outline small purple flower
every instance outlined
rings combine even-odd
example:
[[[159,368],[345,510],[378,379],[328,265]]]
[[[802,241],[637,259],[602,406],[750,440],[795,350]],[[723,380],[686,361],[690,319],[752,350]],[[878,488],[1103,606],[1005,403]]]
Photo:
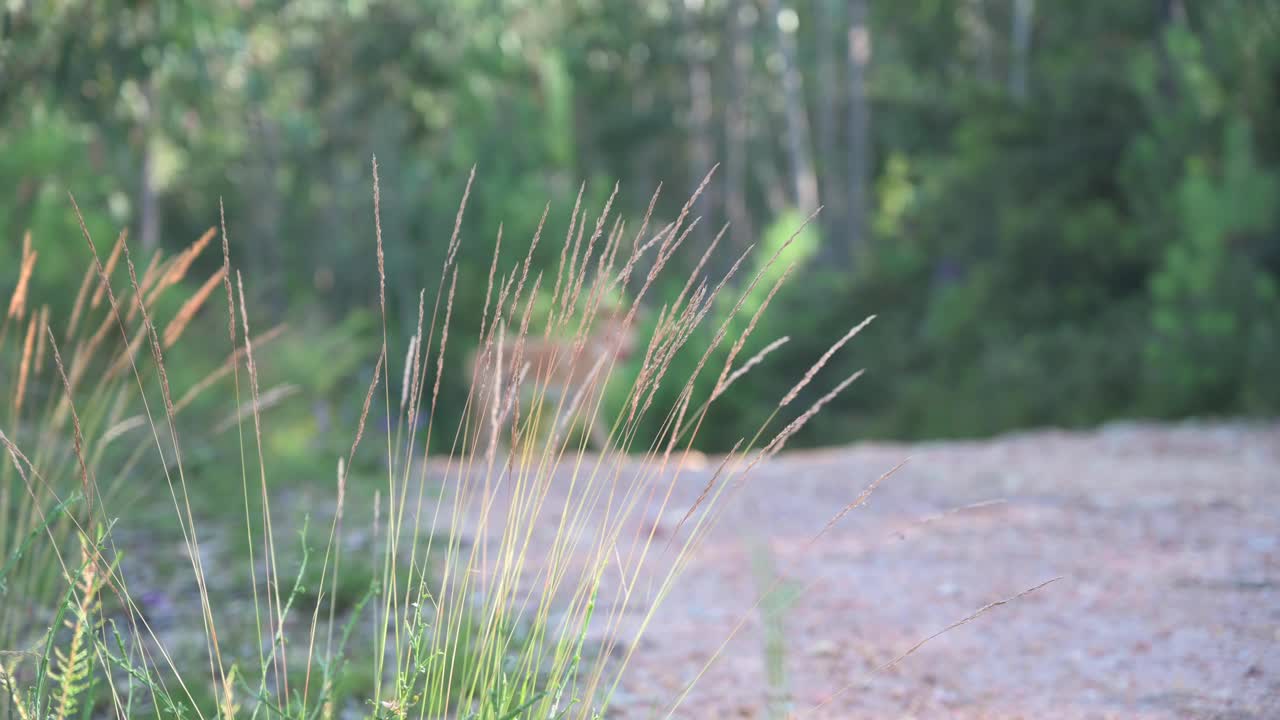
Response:
[[[949,285],[962,281],[965,274],[965,269],[961,263],[951,258],[943,258],[935,263],[933,273],[933,282],[938,285]]]

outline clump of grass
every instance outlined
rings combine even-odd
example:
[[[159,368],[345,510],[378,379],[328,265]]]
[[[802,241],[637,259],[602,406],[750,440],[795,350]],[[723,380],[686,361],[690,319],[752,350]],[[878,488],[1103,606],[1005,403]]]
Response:
[[[46,623],[66,580],[66,566],[59,563],[61,545],[77,546],[76,536],[92,538],[93,523],[103,520],[102,503],[117,497],[133,474],[148,471],[150,441],[142,432],[147,425],[136,378],[126,372],[135,361],[141,339],[139,331],[123,332],[127,325],[103,303],[110,293],[110,284],[127,244],[124,232],[115,242],[105,264],[95,263],[86,270],[65,323],[56,323],[49,305],[31,306],[30,283],[39,259],[29,236],[24,239],[19,277],[0,326],[0,394],[8,399],[0,428],[0,600],[0,648],[23,646],[34,638],[22,636],[26,628]],[[149,262],[150,272],[119,301],[131,304],[135,294],[153,305],[168,291],[178,290],[203,246],[198,242],[173,259],[156,252]],[[198,293],[187,300],[166,331],[165,346],[176,344],[206,298]],[[187,404],[206,391],[218,374],[216,369],[204,388],[191,388]]]
[[[243,279],[230,254],[225,217],[220,230],[223,263],[160,329],[155,302],[165,288],[176,286],[214,237],[212,230],[172,260],[153,258],[140,275],[123,232],[104,263],[88,230],[80,226],[93,258],[60,341],[47,311],[28,313],[24,278],[0,333],[2,351],[11,319],[24,337],[5,446],[11,461],[0,478],[0,517],[20,519],[0,539],[0,558],[20,555],[20,596],[28,606],[77,620],[70,637],[51,621],[34,654],[2,658],[7,696],[19,713],[110,716],[335,718],[359,714],[369,717],[562,718],[603,716],[636,648],[622,633],[624,616],[639,613],[642,634],[717,516],[722,500],[853,377],[775,431],[767,424],[738,444],[689,508],[668,507],[710,404],[769,352],[734,364],[789,267],[735,336],[728,329],[786,247],[785,243],[753,276],[738,277],[745,253],[719,278],[703,272],[716,244],[707,249],[675,299],[661,306],[652,336],[640,339],[634,374],[594,342],[595,323],[622,298],[622,327],[633,333],[659,279],[697,221],[689,214],[709,175],[673,222],[651,229],[653,203],[634,231],[612,212],[613,195],[593,220],[577,201],[553,277],[532,265],[543,224],[513,267],[501,270],[501,236],[495,244],[479,331],[453,326],[468,179],[436,286],[420,290],[416,332],[402,350],[388,337],[380,190],[374,161],[372,263],[378,275],[382,339],[348,452],[334,459],[333,507],[310,509],[328,525],[314,549],[304,531],[299,562],[286,563],[282,528],[298,525],[298,509],[279,507],[264,441],[270,392],[260,388],[260,339],[252,336]],[[192,578],[189,606],[200,636],[199,658],[178,656],[130,588],[131,565],[115,545],[116,492],[150,454],[168,495]],[[180,428],[190,395],[216,386],[227,390],[240,453],[218,467],[239,474],[247,611],[228,607],[214,598],[207,536],[192,505]],[[228,360],[189,388],[172,388],[164,359],[201,307],[212,303],[220,285],[225,302]],[[350,507],[350,469],[364,451],[369,413],[398,419],[376,449],[386,470],[370,508]],[[347,537],[355,514],[362,514],[377,559],[367,587],[356,599],[342,579],[352,562]],[[719,321],[691,377],[670,378],[671,359],[688,346],[723,295],[740,297]],[[47,344],[57,372],[41,416],[23,412],[29,379],[51,371],[36,360]],[[462,417],[445,421],[436,411],[442,383],[461,382],[472,388]],[[455,338],[477,332],[477,361],[469,378],[446,378],[447,357],[466,351]],[[635,521],[654,508],[683,514],[675,534],[658,542],[657,529]],[[123,464],[106,469],[103,448],[127,435],[138,442]],[[59,653],[89,664],[73,672],[25,669]],[[607,427],[594,457],[572,427]],[[16,647],[18,618],[0,617],[0,647]],[[672,407],[656,406],[657,389],[666,382],[681,388]],[[713,393],[696,398],[695,381],[702,372],[718,373]],[[627,387],[617,413],[606,411],[605,386]],[[664,418],[657,437],[641,436],[642,420],[656,412]],[[555,530],[541,557],[533,557],[535,533]],[[451,449],[439,458],[428,450],[442,433]],[[72,548],[82,545],[92,564],[70,562]],[[803,375],[796,390],[813,381],[821,363]],[[785,412],[795,392],[783,399],[769,422]]]

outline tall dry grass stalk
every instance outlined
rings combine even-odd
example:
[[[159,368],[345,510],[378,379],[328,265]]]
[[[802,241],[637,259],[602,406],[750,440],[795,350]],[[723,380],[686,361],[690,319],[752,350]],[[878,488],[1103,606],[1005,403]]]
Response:
[[[132,299],[145,321],[136,329],[129,329],[111,285],[119,260],[127,256],[126,235],[121,232],[105,264],[93,256],[61,330],[47,303],[29,314],[30,284],[37,255],[26,238],[19,281],[10,299],[5,320],[26,328],[19,342],[5,342],[12,336],[0,331],[0,391],[10,398],[3,427],[5,461],[0,467],[0,649],[29,648],[47,613],[54,611],[76,563],[64,557],[64,548],[77,549],[79,541],[112,543],[111,534],[102,539],[95,533],[115,522],[105,507],[137,472],[155,468],[147,451],[157,449],[157,434],[148,437],[136,431],[156,425],[147,408],[144,378],[135,353],[153,314],[139,304],[143,295],[135,285]],[[203,290],[187,300],[170,324],[167,337],[174,342],[199,311]],[[117,571],[103,580],[119,605],[132,606],[123,577]],[[212,386],[220,368],[198,383],[183,400],[188,406]],[[182,263],[188,267],[199,255],[207,239],[181,253]],[[178,446],[176,436],[161,445],[159,467],[165,467],[164,456]],[[152,288],[151,303],[159,299],[164,288]],[[149,368],[162,368],[159,356]],[[121,371],[133,367],[133,378]]]
[[[257,354],[265,338],[250,338],[251,315],[240,272],[232,264],[225,217],[220,218],[223,264],[181,306],[160,332],[154,301],[180,283],[217,233],[210,229],[188,249],[168,260],[154,255],[140,277],[123,232],[104,262],[82,221],[92,271],[85,274],[63,333],[69,364],[38,415],[26,404],[22,384],[11,395],[10,466],[0,475],[0,517],[19,517],[12,530],[0,532],[0,560],[20,547],[32,549],[13,577],[28,616],[58,608],[59,589],[76,586],[73,541],[86,541],[107,559],[95,565],[116,614],[90,634],[96,673],[105,688],[93,700],[102,716],[183,713],[192,717],[603,717],[643,634],[717,517],[720,504],[832,398],[858,376],[844,380],[779,431],[770,430],[775,416],[723,458],[695,502],[675,508],[674,492],[711,404],[787,338],[777,340],[744,363],[736,364],[790,266],[747,319],[744,301],[783,258],[790,240],[742,276],[750,248],[715,277],[707,269],[724,231],[704,248],[680,292],[657,309],[652,333],[639,337],[637,363],[624,368],[615,354],[592,352],[597,321],[617,316],[628,334],[647,326],[652,292],[699,220],[689,215],[712,175],[705,178],[674,220],[650,230],[657,192],[634,231],[612,210],[617,188],[593,219],[578,192],[552,280],[534,265],[549,206],[522,256],[507,267],[500,227],[494,242],[478,330],[454,326],[464,214],[475,171],[467,180],[435,288],[420,290],[416,329],[401,351],[389,335],[377,160],[374,161],[372,264],[383,331],[371,382],[346,456],[336,458],[335,505],[309,510],[330,517],[318,561],[306,553],[296,574],[282,562],[281,526],[296,526],[299,510],[275,504],[266,441],[268,404],[281,398],[261,390]],[[172,654],[129,588],[129,562],[119,562],[111,506],[116,491],[149,453],[157,458],[195,587],[191,600],[203,640],[199,665]],[[240,454],[218,467],[239,469],[250,612],[217,600],[194,511],[179,428],[194,396],[229,380]],[[372,541],[378,545],[371,590],[353,605],[339,605],[339,575],[349,567],[350,539],[343,536],[350,472],[359,457],[370,412],[398,418],[379,449],[386,475],[374,495]],[[182,392],[171,385],[164,358],[220,284],[225,289],[229,358]],[[43,359],[30,338],[48,336],[53,355],[62,363],[47,313],[29,319],[20,368]],[[438,402],[442,383],[457,382],[471,388],[461,417],[441,417]],[[20,706],[48,709],[48,672],[29,671]],[[446,373],[469,348],[458,347],[458,333],[479,332],[470,377],[449,378]],[[639,522],[646,513],[683,515],[675,533],[657,543],[656,527]],[[776,417],[862,325],[834,345],[777,407]],[[125,466],[105,473],[103,445],[132,441]],[[556,368],[567,364],[582,371],[571,392],[556,389]],[[0,648],[20,643],[15,616],[0,617]],[[310,607],[300,608],[306,563],[319,563]],[[699,358],[689,377],[670,377],[674,359],[686,351]],[[605,428],[597,453],[585,454],[586,438],[573,431],[594,426]],[[23,321],[28,267],[6,320]],[[351,674],[369,676],[367,695],[343,694]],[[671,406],[661,406],[659,390],[666,383],[679,389]],[[112,286],[121,260],[128,271],[120,295]],[[716,378],[712,392],[700,394],[698,376]],[[641,433],[655,413],[661,426],[653,437]],[[86,502],[67,509],[74,489]],[[44,639],[52,647],[60,639],[51,631]]]
[[[26,302],[29,290],[29,286],[37,258],[37,254],[31,247],[31,237],[28,232],[24,237],[17,281],[16,285],[9,302],[6,314],[6,319],[21,318],[25,312]]]

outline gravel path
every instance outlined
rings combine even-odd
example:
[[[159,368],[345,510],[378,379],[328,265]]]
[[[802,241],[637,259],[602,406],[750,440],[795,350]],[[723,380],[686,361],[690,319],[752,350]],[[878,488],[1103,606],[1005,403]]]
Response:
[[[1039,432],[980,442],[903,445],[873,444],[786,454],[760,467],[741,493],[722,506],[724,513],[639,641],[612,714],[623,718],[666,717],[669,705],[741,621],[740,629],[672,715],[676,717],[933,718],[1280,718],[1280,425],[1202,425],[1115,425],[1090,433]],[[989,611],[931,641],[891,668],[883,667],[918,642],[983,607],[1059,576],[1063,579]],[[670,506],[687,508],[715,468],[714,458],[706,467],[684,471]],[[873,480],[908,457],[910,462],[819,539],[810,540]],[[673,533],[680,512],[642,517],[662,538]],[[769,586],[779,590],[762,604],[756,601]]]

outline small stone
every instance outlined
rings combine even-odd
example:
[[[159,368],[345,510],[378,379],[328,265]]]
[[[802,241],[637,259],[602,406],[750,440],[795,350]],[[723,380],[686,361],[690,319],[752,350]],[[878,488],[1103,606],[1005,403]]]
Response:
[[[808,649],[809,655],[813,657],[833,657],[839,654],[839,646],[835,641],[828,639],[824,639],[813,643]]]

